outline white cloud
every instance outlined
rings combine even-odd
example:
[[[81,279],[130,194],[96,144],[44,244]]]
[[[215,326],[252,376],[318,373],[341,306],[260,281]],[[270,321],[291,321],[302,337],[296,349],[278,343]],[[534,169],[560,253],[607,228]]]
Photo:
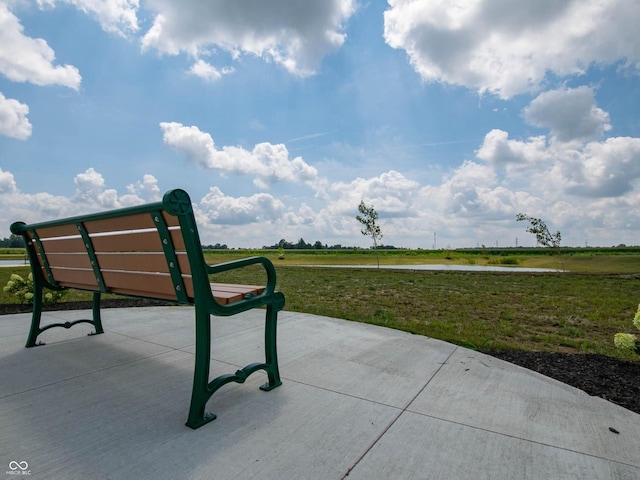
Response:
[[[91,167],[84,172],[76,175],[74,182],[77,187],[77,195],[82,196],[95,197],[104,187],[105,181],[102,175],[93,168]]]
[[[637,168],[640,149],[636,139],[614,139],[607,142],[592,142],[583,147],[584,175],[593,175],[570,184],[566,172],[562,173],[560,188],[547,188],[532,177],[525,190],[513,186],[518,177],[501,177],[492,165],[466,161],[438,183],[431,185],[421,185],[396,171],[389,171],[375,177],[336,184],[331,189],[329,199],[312,207],[296,199],[282,198],[265,193],[236,197],[227,195],[219,188],[213,187],[193,206],[203,243],[225,243],[233,247],[257,247],[274,244],[281,238],[294,242],[303,237],[308,242],[319,240],[323,243],[368,246],[355,219],[358,203],[362,198],[377,209],[385,243],[400,246],[432,248],[434,231],[438,234],[437,248],[489,244],[512,245],[518,235],[521,245],[534,245],[515,221],[515,213],[523,212],[544,218],[552,229],[560,229],[567,245],[583,244],[585,239],[598,238],[601,245],[633,242],[628,229],[640,227],[640,194]],[[155,201],[160,189],[155,177],[149,174],[127,186],[125,195],[109,187],[103,175],[92,167],[75,176],[76,194],[70,197],[56,196],[42,192],[30,194],[20,192],[11,173],[0,169],[0,201],[5,207],[0,213],[0,223],[6,230],[13,221],[35,222]],[[634,188],[616,197],[565,195],[561,189],[576,186],[591,188],[590,182],[609,177],[614,168],[625,169]],[[553,183],[554,168],[564,165],[559,161],[551,165],[541,166],[538,174],[543,180]],[[610,158],[617,155],[620,161],[617,167],[610,161],[601,173],[588,162],[603,157]],[[572,172],[579,162],[573,165],[565,164]]]
[[[486,162],[495,166],[532,166],[539,165],[549,160],[549,154],[547,150],[547,141],[545,136],[530,137],[527,141],[514,140],[510,140],[508,132],[498,129],[494,129],[485,135],[483,143],[476,153],[477,157]]]
[[[317,169],[307,164],[301,157],[290,158],[286,146],[281,144],[259,143],[250,151],[240,147],[225,146],[220,149],[216,148],[213,139],[209,133],[203,132],[195,126],[187,126],[174,122],[161,122],[160,126],[163,132],[163,140],[165,144],[185,154],[188,159],[205,168],[217,170],[223,173],[250,175],[257,177],[254,183],[263,188],[274,182],[281,181],[287,181],[312,185],[319,181]]]
[[[93,211],[120,208],[137,205],[149,201],[155,201],[159,200],[157,181],[153,175],[144,175],[143,180],[127,186],[129,194],[121,195],[114,188],[105,188],[106,184],[104,176],[92,167],[83,172],[76,175],[74,179],[76,186],[76,193],[72,200],[75,204],[82,204],[85,211]]]
[[[70,65],[54,66],[55,54],[45,40],[28,37],[23,34],[23,28],[18,19],[8,8],[6,4],[0,2],[0,50],[0,73],[13,82],[27,82],[37,85],[62,85],[78,91],[81,81],[81,77],[77,68]]]
[[[12,193],[17,191],[17,189],[14,177],[12,173],[3,171],[0,167],[0,194]]]
[[[453,215],[459,219],[471,217],[477,219],[490,216],[496,218],[500,218],[512,211],[515,195],[500,185],[496,173],[491,167],[470,161],[466,161],[438,186],[425,186],[420,193],[423,201],[437,211],[448,216]]]
[[[207,2],[192,0],[177,2],[170,0],[151,0],[147,7],[158,12],[153,24],[142,40],[143,49],[153,48],[162,53],[174,55],[184,52],[196,57],[206,54],[213,47],[227,51],[236,58],[244,54],[251,54],[282,65],[293,74],[303,76],[311,75],[317,70],[323,57],[339,48],[345,40],[344,25],[355,10],[355,0],[308,0],[304,2],[288,0],[274,0],[257,2],[212,0]]]
[[[144,198],[148,201],[161,201],[161,194],[157,178],[150,174],[145,174],[142,180],[127,186],[127,190],[135,199]]]
[[[139,0],[37,0],[39,7],[53,7],[58,3],[64,3],[72,5],[84,13],[96,18],[105,31],[118,34],[123,36],[129,32],[135,33],[139,28],[137,18],[137,11],[139,7]]]
[[[10,205],[10,207],[0,212],[0,221],[5,232],[8,232],[10,224],[16,221],[23,221],[26,223],[31,223],[65,217],[85,213],[80,206],[67,197],[61,195],[57,196],[44,192],[40,192],[32,194],[23,193],[16,189],[11,192],[0,191],[0,198],[4,205]]]
[[[285,204],[271,195],[263,193],[257,194],[247,197],[233,197],[227,196],[217,187],[211,187],[209,193],[200,200],[199,207],[200,212],[206,217],[208,223],[219,225],[234,225],[253,224],[263,222],[272,222],[280,218],[285,209]]]
[[[640,178],[640,138],[622,137],[611,137],[602,142],[595,141],[577,145],[565,144],[548,144],[543,136],[530,138],[526,141],[508,139],[508,133],[500,130],[493,130],[487,134],[482,146],[476,153],[478,158],[497,168],[506,168],[508,182],[512,185],[526,185],[547,198],[559,199],[565,193],[586,197],[614,197],[621,196],[632,190],[634,182]]]
[[[538,96],[523,111],[524,118],[530,123],[550,129],[550,137],[543,135],[529,138],[525,141],[509,138],[508,132],[495,129],[486,134],[483,144],[476,152],[476,157],[496,169],[504,169],[506,182],[512,187],[516,185],[532,189],[548,200],[554,199],[558,202],[563,194],[590,198],[620,197],[632,191],[635,183],[640,179],[640,138],[624,137],[610,137],[603,141],[591,141],[610,129],[609,114],[596,106],[591,88],[582,87],[574,89],[549,91]]]
[[[7,99],[0,91],[0,134],[21,140],[24,140],[31,136],[32,130],[32,126],[27,118],[29,110],[28,106],[14,99]]]
[[[220,70],[216,68],[210,64],[202,60],[198,60],[197,62],[193,64],[189,71],[192,74],[201,78],[206,81],[215,81],[221,79],[224,75],[228,75],[234,73],[235,69],[232,67],[225,67]]]
[[[330,197],[336,199],[331,202],[330,211],[341,214],[351,214],[362,200],[368,205],[372,205],[380,215],[388,217],[412,215],[411,208],[411,198],[419,189],[419,183],[407,178],[397,171],[391,170],[376,177],[367,179],[357,178],[350,182],[337,182],[330,187]]]
[[[590,142],[574,156],[569,156],[560,170],[563,174],[566,192],[588,197],[619,197],[631,191],[635,182],[640,178],[640,138],[620,137],[612,137],[603,142]]]
[[[75,200],[78,202],[83,202],[89,205],[96,205],[106,209],[112,209],[122,206],[118,203],[116,190],[110,189],[104,189],[105,181],[102,175],[93,168],[89,168],[84,172],[76,175],[74,182],[77,188]]]
[[[77,189],[74,196],[52,195],[46,192],[28,193],[21,192],[17,186],[12,173],[0,169],[0,203],[4,206],[0,211],[0,226],[7,232],[10,224],[16,221],[31,223],[85,214],[117,208],[137,205],[153,199],[143,199],[135,192],[123,195],[119,195],[115,189],[107,188],[104,177],[92,167],[84,172],[77,174],[74,180]],[[145,175],[142,180],[134,185],[143,185],[153,191],[154,177],[150,175]]]
[[[608,113],[596,106],[593,89],[583,86],[572,89],[565,89],[548,91],[541,94],[524,109],[524,118],[529,124],[540,127],[550,128],[552,139],[562,142],[582,141],[600,138],[605,132],[611,129]]]
[[[412,0],[389,0],[390,7],[384,14],[384,38],[391,47],[406,50],[413,67],[425,81],[457,84],[483,92],[493,92],[504,98],[538,89],[549,71],[561,76],[583,73],[592,63],[609,64],[624,59],[629,66],[640,68],[640,38],[637,34],[637,20],[640,16],[640,3],[632,0],[521,0],[516,2],[508,0],[467,1],[463,0],[425,2]]]

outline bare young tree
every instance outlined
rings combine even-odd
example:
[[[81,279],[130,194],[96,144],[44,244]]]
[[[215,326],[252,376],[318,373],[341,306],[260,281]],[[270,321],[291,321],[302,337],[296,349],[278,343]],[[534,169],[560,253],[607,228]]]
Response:
[[[547,247],[555,248],[556,249],[560,247],[561,237],[560,230],[553,234],[550,233],[544,221],[538,218],[535,218],[525,214],[519,213],[516,217],[516,221],[528,221],[530,224],[526,231],[535,235],[538,244]]]
[[[357,208],[360,214],[355,217],[365,228],[360,232],[365,236],[369,236],[372,238],[376,252],[378,268],[380,267],[378,249],[378,240],[382,239],[383,235],[382,235],[380,227],[377,225],[378,215],[373,206],[374,205],[368,206],[362,200]]]

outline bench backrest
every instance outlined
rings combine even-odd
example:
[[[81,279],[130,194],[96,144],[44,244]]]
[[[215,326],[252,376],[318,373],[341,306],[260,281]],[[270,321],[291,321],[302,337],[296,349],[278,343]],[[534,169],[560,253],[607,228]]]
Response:
[[[208,285],[203,254],[190,199],[187,193],[182,190],[173,190],[166,193],[160,202],[94,214],[28,225],[20,221],[11,226],[12,233],[23,235],[27,240],[27,249],[33,265],[39,265],[39,269],[34,269],[36,275],[42,275],[45,284],[55,287],[69,287],[87,290],[170,300],[182,303],[192,303],[194,298],[194,282]]]

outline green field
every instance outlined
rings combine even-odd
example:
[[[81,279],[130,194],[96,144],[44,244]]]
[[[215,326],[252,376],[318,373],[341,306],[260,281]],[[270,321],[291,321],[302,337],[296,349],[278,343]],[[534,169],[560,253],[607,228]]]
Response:
[[[324,251],[286,251],[282,260],[277,251],[208,251],[206,257],[211,264],[255,254],[265,254],[277,265],[278,288],[286,294],[286,309],[381,325],[488,351],[499,349],[517,349],[585,353],[599,353],[620,358],[638,360],[637,356],[616,351],[613,346],[613,335],[621,331],[635,333],[631,321],[640,300],[640,252],[616,251],[581,251],[552,256],[540,252],[436,251],[380,251],[380,264],[428,264],[504,265],[513,267],[513,273],[491,272],[419,271],[356,268],[360,264],[376,265],[376,254],[370,250]],[[252,283],[261,280],[261,272],[249,268],[243,272],[228,272],[217,281]],[[10,268],[0,268],[0,284],[5,285],[11,273],[28,274],[28,267]],[[518,267],[540,267],[560,270],[552,273],[524,273]],[[71,291],[65,300],[90,299],[90,294]],[[350,269],[323,268],[319,265],[354,264]],[[13,303],[17,300],[0,291],[0,303]]]

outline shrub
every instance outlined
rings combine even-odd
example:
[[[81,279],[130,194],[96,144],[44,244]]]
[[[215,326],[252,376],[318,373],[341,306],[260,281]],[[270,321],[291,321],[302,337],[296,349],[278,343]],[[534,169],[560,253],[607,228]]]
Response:
[[[640,356],[640,342],[634,334],[622,333],[616,333],[614,337],[614,344],[618,349],[625,350],[629,350],[633,351]],[[632,322],[637,329],[640,330],[640,304]]]
[[[3,290],[5,292],[14,294],[18,299],[20,303],[30,303],[33,299],[34,293],[33,277],[31,273],[25,278],[15,273],[11,275],[9,280]],[[45,305],[57,303],[59,301],[63,298],[67,291],[66,290],[56,291],[47,290],[43,297],[43,302]]]
[[[519,260],[515,257],[509,257],[504,257],[500,259],[500,264],[507,265],[517,265],[519,264]]]

